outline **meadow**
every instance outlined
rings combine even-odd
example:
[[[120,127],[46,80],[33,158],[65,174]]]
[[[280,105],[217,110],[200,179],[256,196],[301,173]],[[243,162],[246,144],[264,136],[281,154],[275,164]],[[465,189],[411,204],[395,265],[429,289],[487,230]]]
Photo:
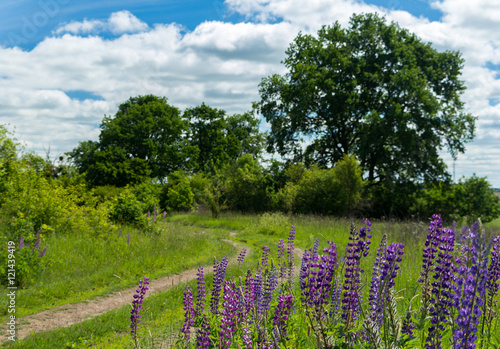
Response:
[[[247,270],[251,269],[255,278],[259,267],[265,280],[276,274],[271,266],[278,268],[284,257],[278,257],[278,239],[288,242],[291,225],[295,226],[294,247],[303,250],[311,249],[317,242],[316,255],[322,255],[328,240],[336,243],[337,260],[346,260],[346,247],[349,242],[351,223],[356,224],[358,233],[362,222],[356,220],[303,215],[287,216],[282,214],[244,215],[227,213],[216,218],[204,213],[170,214],[164,219],[157,219],[155,231],[144,231],[128,226],[117,227],[107,239],[89,241],[87,235],[52,234],[43,243],[51,247],[34,282],[27,288],[18,291],[18,315],[21,327],[23,316],[62,305],[91,299],[137,285],[145,276],[152,280],[203,265],[205,272],[205,282],[207,294],[205,316],[210,319],[213,347],[224,346],[216,343],[221,318],[209,313],[210,294],[214,287],[213,269],[214,257],[220,262],[224,256],[236,257],[240,251],[230,244],[229,239],[242,244],[251,252],[241,265],[229,263],[224,280],[239,283],[238,279],[246,280]],[[196,305],[197,280],[176,285],[166,291],[145,298],[137,331],[138,342],[134,342],[130,332],[131,305],[120,308],[71,326],[52,331],[33,334],[20,341],[2,343],[5,348],[133,348],[137,345],[142,348],[154,348],[185,347],[186,336],[181,331],[185,325],[185,315],[190,314],[186,286],[190,287]],[[359,279],[359,291],[365,301],[363,311],[368,311],[373,266],[376,261],[377,249],[383,236],[387,235],[387,247],[396,242],[404,244],[404,251],[392,289],[398,299],[396,309],[399,315],[398,347],[419,347],[417,341],[401,340],[401,327],[411,299],[415,320],[420,306],[420,300],[414,297],[420,287],[418,280],[422,269],[422,257],[430,222],[408,221],[373,221],[371,227],[371,245],[367,256],[360,259],[359,268],[364,270]],[[358,322],[346,331],[337,327],[343,323],[340,310],[336,312],[334,326],[330,319],[328,331],[320,335],[314,315],[320,319],[329,314],[326,303],[321,308],[327,312],[322,315],[308,313],[303,292],[313,281],[304,282],[302,289],[298,282],[305,277],[295,276],[292,285],[283,277],[277,283],[262,326],[269,326],[265,332],[270,346],[273,335],[273,315],[279,303],[278,295],[294,295],[294,313],[284,316],[291,319],[288,323],[289,342],[282,340],[278,345],[283,348],[345,347],[355,332],[363,331],[363,324]],[[485,225],[486,240],[500,233],[500,221],[496,220]],[[268,273],[263,266],[262,251],[265,245],[269,248]],[[224,309],[224,283],[215,279],[221,288],[219,309]],[[203,316],[196,319],[188,317],[194,327],[200,328]],[[245,347],[243,341],[235,336],[231,347]],[[196,330],[191,329],[192,347],[200,347],[195,339]],[[301,269],[301,258],[295,255],[294,260],[295,268]],[[498,345],[498,339],[493,334],[488,345]],[[444,342],[453,336],[449,330],[444,335]],[[2,323],[7,322],[7,313],[3,312]],[[243,327],[239,325],[235,333],[241,334]],[[333,277],[345,277],[340,272]],[[2,304],[1,309],[7,309],[6,304]],[[361,348],[369,345],[356,344]],[[339,337],[340,329],[345,334]]]

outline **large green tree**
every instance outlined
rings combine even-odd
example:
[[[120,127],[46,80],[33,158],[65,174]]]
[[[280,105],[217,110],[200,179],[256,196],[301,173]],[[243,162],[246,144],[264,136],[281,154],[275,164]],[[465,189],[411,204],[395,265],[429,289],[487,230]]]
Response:
[[[88,141],[82,142],[73,151],[68,154],[79,171],[86,174],[86,179],[93,185],[114,185],[121,186],[140,182],[150,177],[163,181],[169,173],[178,170],[188,169],[191,163],[190,159],[196,157],[196,147],[192,146],[186,136],[188,131],[189,123],[181,117],[179,109],[168,104],[166,98],[149,95],[131,98],[119,106],[117,113],[113,116],[105,116],[100,126],[101,130],[98,142]]]
[[[373,14],[353,15],[348,28],[342,28],[338,22],[331,26],[323,27],[316,36],[299,34],[288,48],[284,62],[288,72],[283,75],[274,75],[263,79],[260,85],[261,101],[256,105],[271,127],[267,151],[278,153],[286,159],[316,163],[323,167],[331,167],[345,154],[357,156],[370,183],[401,181],[426,181],[446,177],[446,167],[439,155],[439,150],[446,147],[454,157],[465,150],[465,143],[473,139],[475,118],[464,112],[464,105],[460,98],[466,86],[459,79],[464,61],[458,52],[439,52],[396,23],[387,24],[385,19]]]

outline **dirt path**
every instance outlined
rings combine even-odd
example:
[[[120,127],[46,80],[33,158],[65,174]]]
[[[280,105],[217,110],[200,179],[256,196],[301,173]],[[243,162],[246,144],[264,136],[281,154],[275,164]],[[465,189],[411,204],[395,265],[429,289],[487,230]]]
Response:
[[[134,287],[96,299],[73,304],[68,304],[23,317],[18,319],[19,329],[17,332],[17,339],[20,340],[32,333],[54,330],[60,327],[66,327],[75,324],[117,308],[130,304],[138,286]],[[168,276],[163,278],[150,281],[149,288],[146,297],[156,293],[164,291],[177,284],[195,279],[197,272],[197,268],[188,270],[176,275]],[[247,257],[251,252],[249,247],[232,241],[226,240],[238,249],[247,248]],[[229,261],[232,265],[236,263],[237,255]]]

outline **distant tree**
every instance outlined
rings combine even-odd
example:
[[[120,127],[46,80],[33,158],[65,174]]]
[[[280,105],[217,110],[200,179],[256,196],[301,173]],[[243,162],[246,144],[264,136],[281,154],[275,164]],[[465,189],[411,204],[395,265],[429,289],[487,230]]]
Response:
[[[264,137],[258,131],[259,120],[249,113],[227,116],[225,111],[221,109],[216,109],[203,104],[193,108],[187,108],[182,116],[189,121],[190,128],[189,133],[190,144],[196,148],[197,155],[194,160],[194,170],[199,171],[214,173],[215,169],[220,169],[233,162],[244,154],[250,154],[255,157],[261,154]]]
[[[465,143],[473,139],[475,118],[463,111],[464,107],[460,97],[466,87],[459,78],[464,61],[458,52],[438,52],[405,29],[400,28],[396,23],[388,24],[376,14],[353,15],[348,29],[343,29],[338,22],[318,31],[318,36],[299,34],[287,50],[284,64],[289,71],[283,75],[274,75],[263,79],[260,85],[261,101],[255,105],[271,126],[267,151],[279,153],[283,158],[317,164],[324,168],[332,167],[344,154],[356,155],[370,183],[420,181],[447,177],[446,167],[438,153],[445,145],[453,156],[465,151]],[[311,139],[303,151],[303,140]]]

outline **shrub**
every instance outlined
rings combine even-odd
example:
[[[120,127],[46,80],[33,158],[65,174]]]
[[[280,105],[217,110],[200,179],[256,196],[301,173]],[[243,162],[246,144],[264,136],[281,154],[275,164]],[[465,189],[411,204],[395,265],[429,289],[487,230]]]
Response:
[[[289,218],[285,215],[279,212],[274,213],[265,213],[260,216],[259,221],[257,227],[257,232],[261,234],[270,235],[281,235],[288,230],[290,225],[289,222]]]
[[[147,221],[144,211],[144,204],[139,201],[136,197],[129,189],[125,189],[112,203],[110,209],[110,218],[116,222],[124,223],[128,223],[136,225],[140,227],[146,227]]]
[[[195,196],[191,187],[189,178],[184,171],[175,171],[169,175],[167,184],[163,186],[160,196],[160,206],[165,208],[169,211],[191,211],[194,207],[194,198]]]

